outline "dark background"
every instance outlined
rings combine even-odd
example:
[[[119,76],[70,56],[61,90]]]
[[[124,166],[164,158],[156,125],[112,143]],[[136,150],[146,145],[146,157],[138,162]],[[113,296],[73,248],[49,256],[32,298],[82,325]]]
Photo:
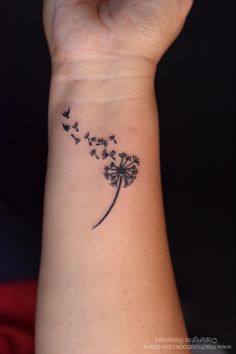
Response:
[[[233,217],[232,213],[233,167],[232,151],[233,141],[233,117],[235,110],[233,96],[234,53],[233,46],[233,0],[195,0],[195,4],[182,34],[162,60],[159,66],[156,84],[160,115],[162,172],[167,224],[173,261],[179,289],[190,334],[200,336],[215,336],[227,345],[233,343]],[[43,194],[47,152],[47,108],[50,73],[50,62],[41,22],[41,1],[24,0],[24,2],[13,0],[1,4],[1,98],[1,135],[0,248],[0,281],[10,281],[37,277],[39,263]]]

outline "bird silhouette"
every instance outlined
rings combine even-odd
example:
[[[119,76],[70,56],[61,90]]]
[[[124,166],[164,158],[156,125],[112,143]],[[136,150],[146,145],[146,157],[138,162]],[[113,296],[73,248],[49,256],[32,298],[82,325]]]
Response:
[[[62,115],[66,118],[69,119],[70,117],[70,106],[67,111],[64,111]]]
[[[63,123],[62,126],[63,124],[63,129],[68,132],[71,128],[71,126]]]

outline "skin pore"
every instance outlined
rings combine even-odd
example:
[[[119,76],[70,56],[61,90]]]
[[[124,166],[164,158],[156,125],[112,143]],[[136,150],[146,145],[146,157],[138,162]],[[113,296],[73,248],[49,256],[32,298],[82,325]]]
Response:
[[[191,1],[160,0],[140,1],[128,0],[104,1],[46,0],[44,6],[44,23],[52,61],[52,73],[49,106],[49,146],[45,198],[42,253],[38,297],[36,329],[36,354],[137,354],[146,353],[145,345],[155,344],[155,338],[165,337],[186,337],[186,332],[175,284],[169,253],[164,216],[160,172],[158,115],[153,82],[157,64],[164,52],[180,31],[191,5]],[[187,349],[170,351],[162,349],[160,353],[178,352],[187,353]]]

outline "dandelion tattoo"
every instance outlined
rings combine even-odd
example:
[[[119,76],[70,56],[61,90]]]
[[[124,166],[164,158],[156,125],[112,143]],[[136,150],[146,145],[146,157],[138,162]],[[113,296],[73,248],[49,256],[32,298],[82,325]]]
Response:
[[[67,124],[64,124],[62,125],[64,130],[68,132],[71,128],[71,126]]]
[[[85,134],[87,135],[84,136],[84,139],[87,139],[90,146],[94,145],[92,143],[97,140],[95,139],[97,138],[93,137],[91,139],[90,134],[89,132]]]
[[[116,164],[112,161],[109,166],[105,166],[104,171],[104,177],[109,181],[111,186],[115,187],[117,190],[114,198],[110,206],[105,214],[102,218],[93,228],[94,229],[96,228],[105,220],[112,210],[117,200],[122,186],[125,188],[129,187],[133,183],[136,178],[139,171],[137,167],[140,163],[138,158],[135,156],[130,156],[123,152],[119,154],[120,160],[119,164]]]
[[[113,159],[115,161],[116,161],[115,154],[116,156],[116,151],[113,150],[109,153],[105,148],[102,153],[102,158],[105,159],[109,157]]]
[[[113,141],[116,145],[117,143],[117,139],[116,141],[115,135],[111,135],[110,137],[109,135],[109,140]]]
[[[63,114],[62,114],[65,118],[69,119],[70,117],[70,108],[68,108],[68,110],[63,112]]]
[[[71,134],[71,136],[74,140],[76,145],[78,145],[80,143],[81,139],[76,137],[74,134]]]
[[[100,160],[100,157],[103,160],[112,159],[111,163],[104,167],[103,175],[110,183],[112,187],[116,188],[116,192],[112,202],[108,209],[104,215],[100,220],[93,228],[94,229],[101,225],[111,212],[116,203],[122,187],[126,188],[133,184],[139,172],[138,167],[140,164],[139,158],[134,155],[130,155],[124,152],[118,153],[114,150],[109,148],[111,144],[117,144],[117,140],[115,135],[111,135],[106,138],[99,138],[90,135],[90,132],[87,132],[84,136],[84,140],[87,140],[89,147],[91,147],[90,152],[90,156],[95,158],[95,160]],[[70,136],[74,141],[77,146],[81,142],[81,138],[77,136],[80,131],[79,124],[80,123],[76,122],[72,125],[62,122],[62,126],[65,131],[68,132],[72,129],[76,130],[76,135],[70,133]],[[71,110],[70,107],[62,113],[63,119],[70,120],[70,114]]]
[[[90,155],[93,156],[95,156],[99,161],[99,157],[96,152],[96,149],[92,149],[94,150],[91,150]]]
[[[103,138],[99,138],[97,141],[96,147],[97,146],[102,145],[106,148],[108,145],[108,141],[107,140]]]
[[[78,122],[75,122],[73,126],[71,127],[77,131],[75,132],[79,132],[79,129]]]

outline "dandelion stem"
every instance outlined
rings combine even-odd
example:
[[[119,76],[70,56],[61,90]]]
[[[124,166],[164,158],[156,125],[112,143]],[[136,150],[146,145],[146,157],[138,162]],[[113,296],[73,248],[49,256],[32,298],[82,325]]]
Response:
[[[121,188],[122,182],[123,177],[121,175],[120,177],[119,184],[117,190],[117,191],[114,198],[112,203],[108,210],[101,220],[93,227],[93,229],[97,228],[106,218],[109,214],[113,208],[115,204],[119,194]]]

